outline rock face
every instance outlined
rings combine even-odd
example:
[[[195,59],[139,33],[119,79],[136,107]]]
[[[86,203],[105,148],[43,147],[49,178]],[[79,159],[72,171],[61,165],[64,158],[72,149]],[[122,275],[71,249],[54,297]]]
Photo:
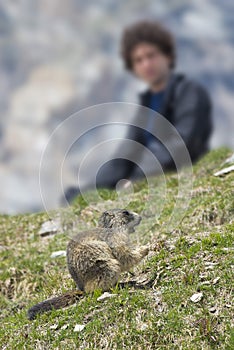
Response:
[[[0,47],[1,51],[0,62],[1,83],[0,88],[0,179],[1,183],[0,200],[0,212],[5,213],[31,212],[44,209],[41,197],[39,182],[40,159],[54,129],[70,115],[86,107],[106,102],[114,101],[137,102],[137,92],[143,88],[142,84],[125,72],[119,57],[119,40],[123,26],[141,18],[150,16],[162,21],[176,34],[178,46],[178,70],[183,70],[208,87],[214,99],[215,132],[211,144],[214,147],[225,144],[234,148],[234,140],[229,130],[233,130],[234,122],[232,106],[234,85],[233,80],[233,30],[234,24],[232,16],[234,7],[230,1],[221,4],[210,0],[206,2],[193,1],[188,4],[181,0],[159,4],[151,0],[145,2],[139,1],[118,2],[102,0],[95,6],[92,1],[69,0],[59,5],[54,1],[37,0],[33,1],[27,0],[23,2],[1,2],[0,7]],[[46,171],[48,175],[48,184],[47,190],[51,208],[57,205],[63,193],[50,186],[55,162],[64,158],[64,146],[70,134],[74,134],[75,130],[66,129],[60,137],[54,140],[50,150],[51,158],[47,160]],[[86,138],[77,147],[63,169],[63,182],[65,187],[76,182],[76,168],[79,163],[84,145],[88,147],[90,138]]]

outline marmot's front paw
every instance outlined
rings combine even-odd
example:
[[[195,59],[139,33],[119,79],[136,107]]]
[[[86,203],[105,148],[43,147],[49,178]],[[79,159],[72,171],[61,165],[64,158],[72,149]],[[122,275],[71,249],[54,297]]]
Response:
[[[148,244],[141,247],[141,253],[144,257],[145,256],[149,253],[150,249],[150,244]]]
[[[149,250],[152,251],[159,251],[160,250],[160,246],[159,241],[158,243],[155,239],[155,241],[152,241],[149,245]]]

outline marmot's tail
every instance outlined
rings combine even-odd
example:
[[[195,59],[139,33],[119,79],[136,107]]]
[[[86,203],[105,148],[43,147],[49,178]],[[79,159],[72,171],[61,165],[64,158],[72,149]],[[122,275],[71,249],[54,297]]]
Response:
[[[58,309],[66,307],[71,305],[75,303],[80,297],[84,295],[83,291],[78,290],[74,290],[56,297],[46,300],[35,305],[28,310],[28,319],[33,320],[36,316],[37,314],[52,310],[53,309]]]

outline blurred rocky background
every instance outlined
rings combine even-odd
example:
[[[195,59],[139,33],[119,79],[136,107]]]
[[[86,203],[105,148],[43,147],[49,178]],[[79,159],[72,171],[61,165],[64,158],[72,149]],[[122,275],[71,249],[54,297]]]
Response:
[[[0,158],[0,213],[32,212],[44,209],[40,195],[39,170],[41,155],[53,130],[70,115],[86,107],[110,101],[137,102],[137,94],[145,86],[124,70],[119,54],[119,42],[123,27],[138,19],[153,18],[160,20],[174,32],[178,47],[178,61],[177,70],[185,72],[205,85],[210,91],[214,104],[215,131],[211,143],[212,148],[223,145],[234,147],[233,131],[234,127],[233,102],[234,82],[234,4],[232,0],[219,1],[215,0],[163,0],[159,1],[147,0],[130,0],[126,1],[106,0],[95,1],[68,0],[64,1],[50,0],[0,0],[0,141],[1,145]],[[48,175],[48,194],[53,180],[54,161],[64,156],[63,139],[57,139],[52,148],[51,159],[46,168]],[[64,169],[64,180],[67,185],[75,182],[74,163]],[[51,193],[51,201],[58,203],[61,193]],[[78,162],[80,157],[78,148],[74,161]]]

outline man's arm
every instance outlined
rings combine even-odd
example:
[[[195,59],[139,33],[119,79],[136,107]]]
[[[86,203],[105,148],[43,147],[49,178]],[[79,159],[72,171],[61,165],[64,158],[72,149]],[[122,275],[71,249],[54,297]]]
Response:
[[[204,153],[207,150],[209,138],[212,130],[211,107],[211,101],[206,91],[199,85],[193,82],[186,81],[178,90],[174,99],[173,104],[172,122],[180,137],[178,137],[176,132],[170,127],[165,129],[160,120],[155,122],[155,131],[160,133],[162,143],[156,139],[147,146],[156,157],[160,163],[163,169],[174,168],[174,163],[173,159],[177,159],[182,158],[182,153],[185,154],[184,149],[186,147],[192,160],[194,160]],[[157,169],[151,171],[157,173]]]
[[[212,120],[211,113],[212,109],[210,97],[206,91],[203,87],[193,82],[187,81],[182,88],[178,96],[175,101],[174,125],[185,143],[192,159],[195,158],[201,154],[207,149],[209,140],[212,130]]]
[[[127,132],[125,138],[119,140],[118,145],[116,151],[113,156],[113,159],[104,164],[97,175],[96,181],[97,187],[107,187],[114,188],[117,182],[122,179],[129,179],[139,161],[142,156],[142,150],[140,146],[142,144],[144,144],[144,126],[147,122],[146,115],[147,109],[143,109],[141,105],[138,109],[135,117],[131,124],[127,128]],[[137,125],[143,126],[142,128],[135,126]],[[125,142],[129,140],[133,141],[135,142]]]

